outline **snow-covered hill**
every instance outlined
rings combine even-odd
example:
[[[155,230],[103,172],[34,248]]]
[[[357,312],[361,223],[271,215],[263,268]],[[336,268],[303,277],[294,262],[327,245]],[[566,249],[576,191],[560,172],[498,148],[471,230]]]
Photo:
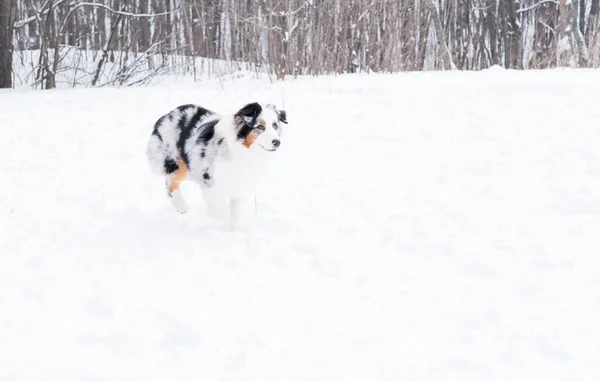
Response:
[[[309,78],[272,84],[255,78],[192,84],[181,82],[146,88],[0,92],[0,380],[4,382],[245,381],[267,382],[434,381],[600,381],[600,174],[600,82],[597,71],[510,72],[493,70],[479,73],[422,73]],[[187,216],[175,213],[164,194],[162,179],[153,176],[146,163],[145,146],[156,118],[176,106],[193,101],[220,111],[232,109],[254,99],[273,101],[289,113],[282,149],[274,155],[268,181],[256,187],[257,213],[251,228],[233,233],[206,217],[198,188],[190,183],[182,188],[192,207]]]

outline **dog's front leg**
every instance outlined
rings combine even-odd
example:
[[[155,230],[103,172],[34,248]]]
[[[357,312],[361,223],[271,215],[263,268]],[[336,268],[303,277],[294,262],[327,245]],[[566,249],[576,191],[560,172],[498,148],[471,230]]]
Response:
[[[231,198],[230,201],[231,223],[231,227],[235,230],[243,228],[244,225],[247,220],[249,215],[250,199],[245,197],[238,198]]]
[[[203,197],[205,201],[208,215],[216,219],[221,221],[225,221],[229,219],[229,215],[228,211],[227,202],[225,196],[212,188],[202,187]]]

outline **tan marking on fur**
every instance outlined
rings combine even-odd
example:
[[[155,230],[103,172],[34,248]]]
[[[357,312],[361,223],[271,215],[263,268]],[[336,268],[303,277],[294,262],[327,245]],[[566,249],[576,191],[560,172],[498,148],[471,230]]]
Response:
[[[179,168],[176,173],[169,186],[169,192],[173,193],[172,192],[178,189],[182,181],[183,182],[187,177],[188,173],[188,169],[185,163],[181,158],[182,157],[178,157],[177,160],[178,166]]]
[[[259,134],[254,131],[252,131],[247,135],[243,144],[248,148],[250,148],[253,143],[255,142],[258,137]]]

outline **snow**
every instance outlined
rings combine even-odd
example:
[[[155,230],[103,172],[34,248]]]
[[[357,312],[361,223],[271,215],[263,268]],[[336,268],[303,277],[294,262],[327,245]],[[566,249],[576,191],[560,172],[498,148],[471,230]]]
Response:
[[[190,78],[180,75],[193,73],[198,80],[208,80],[227,79],[239,76],[256,76],[264,74],[264,70],[246,62],[229,61],[199,57],[191,58],[187,56],[171,55],[166,59],[160,54],[149,54],[117,53],[112,63],[110,54],[103,66],[96,87],[113,86],[135,86],[151,84],[155,85],[167,81],[174,83],[183,79],[188,82]],[[99,62],[103,55],[102,51],[92,51],[80,50],[74,47],[64,46],[61,51],[60,62],[56,75],[56,84],[57,88],[89,87],[94,79]],[[18,89],[40,89],[42,85],[38,84],[36,66],[39,61],[40,50],[16,51],[13,57],[14,86]],[[48,54],[51,63],[54,57],[54,50],[49,50]],[[147,66],[149,62],[153,63],[152,67]]]
[[[0,382],[162,381],[598,381],[600,377],[600,149],[597,70],[516,71],[476,72],[439,72],[306,78],[275,83],[251,78],[195,83],[180,81],[152,87],[0,92],[0,113],[2,117],[0,211]],[[265,182],[256,187],[257,213],[247,230],[234,233],[207,217],[198,187],[189,183],[182,188],[192,210],[186,215],[176,214],[164,193],[163,182],[148,169],[144,150],[155,119],[177,105],[194,102],[222,111],[237,107],[250,100],[272,101],[289,112],[282,145]]]

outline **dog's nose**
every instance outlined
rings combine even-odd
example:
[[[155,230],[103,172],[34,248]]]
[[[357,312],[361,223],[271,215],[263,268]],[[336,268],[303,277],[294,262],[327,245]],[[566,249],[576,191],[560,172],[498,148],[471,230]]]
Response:
[[[272,142],[273,147],[275,147],[276,148],[280,146],[281,141],[278,139],[274,139]]]

